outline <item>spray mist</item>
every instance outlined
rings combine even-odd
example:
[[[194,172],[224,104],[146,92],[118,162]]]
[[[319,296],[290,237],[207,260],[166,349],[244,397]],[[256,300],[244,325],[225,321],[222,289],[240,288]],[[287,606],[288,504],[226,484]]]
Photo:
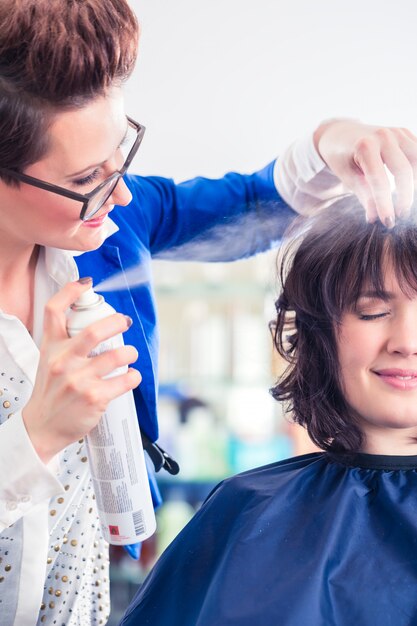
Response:
[[[106,541],[114,545],[127,545],[143,541],[155,532],[156,524],[136,410],[132,390],[110,402],[99,423],[86,437],[87,454],[90,466],[103,534]],[[115,313],[114,309],[98,294],[91,288],[72,306],[67,318],[67,333],[72,337],[91,323]],[[99,344],[89,355],[93,357],[106,351],[123,345],[123,338],[121,334]],[[127,366],[111,373],[108,377],[127,372]]]

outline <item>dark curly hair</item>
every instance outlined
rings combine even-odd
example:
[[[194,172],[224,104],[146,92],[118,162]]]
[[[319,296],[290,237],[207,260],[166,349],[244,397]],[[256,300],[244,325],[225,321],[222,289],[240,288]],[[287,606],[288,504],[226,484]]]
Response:
[[[417,226],[415,218],[398,222],[392,230],[388,230],[380,222],[366,224],[363,207],[350,197],[345,197],[323,211],[311,220],[301,219],[290,228],[290,240],[279,258],[279,273],[283,290],[276,303],[277,319],[272,323],[275,347],[288,364],[287,368],[271,391],[274,398],[285,402],[293,420],[306,428],[311,439],[322,449],[343,452],[355,452],[359,450],[363,439],[353,411],[344,398],[340,383],[336,338],[343,313],[353,309],[365,285],[383,298],[384,290],[384,271],[387,260],[391,262],[402,290],[409,294],[417,291]]]
[[[136,61],[139,29],[136,18],[126,0],[1,0],[0,7],[0,167],[21,172],[24,168],[42,158],[48,150],[47,130],[55,114],[62,110],[81,107],[98,96],[104,95],[111,86],[121,84],[131,73]],[[12,184],[13,180],[2,173],[3,180]]]

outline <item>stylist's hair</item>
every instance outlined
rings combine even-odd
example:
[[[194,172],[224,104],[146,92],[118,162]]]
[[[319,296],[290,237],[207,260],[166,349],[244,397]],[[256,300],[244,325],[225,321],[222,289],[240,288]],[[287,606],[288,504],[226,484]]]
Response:
[[[291,238],[280,257],[279,268],[282,291],[276,303],[277,319],[271,323],[275,347],[289,365],[271,392],[274,398],[285,402],[293,420],[307,428],[310,437],[319,448],[341,452],[355,452],[360,449],[362,438],[353,410],[346,402],[340,383],[339,366],[336,339],[343,312],[354,311],[361,292],[372,290],[383,298],[384,272],[387,261],[392,264],[401,288],[407,295],[417,293],[417,227],[415,218],[405,221],[400,220],[392,230],[387,230],[379,221],[374,224],[366,224],[364,210],[354,199],[345,197],[310,220],[302,220],[289,230]]]
[[[21,172],[29,165],[39,160],[48,151],[47,130],[56,112],[82,107],[95,98],[105,94],[110,87],[122,84],[132,72],[137,55],[138,25],[134,14],[126,0],[0,0],[0,167],[6,168]],[[12,184],[12,180],[3,175],[3,179]]]

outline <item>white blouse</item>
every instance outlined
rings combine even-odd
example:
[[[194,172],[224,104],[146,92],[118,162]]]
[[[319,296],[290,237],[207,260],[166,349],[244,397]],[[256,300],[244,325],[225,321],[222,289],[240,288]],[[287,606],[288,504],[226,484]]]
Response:
[[[0,620],[1,626],[27,626],[44,625],[86,626],[106,623],[110,611],[109,598],[108,547],[101,534],[97,510],[83,439],[75,443],[56,456],[47,466],[40,460],[27,434],[21,415],[22,410],[31,395],[39,359],[39,345],[42,332],[44,303],[65,283],[79,277],[72,253],[50,249],[41,249],[35,280],[35,321],[33,339],[17,317],[0,313]]]

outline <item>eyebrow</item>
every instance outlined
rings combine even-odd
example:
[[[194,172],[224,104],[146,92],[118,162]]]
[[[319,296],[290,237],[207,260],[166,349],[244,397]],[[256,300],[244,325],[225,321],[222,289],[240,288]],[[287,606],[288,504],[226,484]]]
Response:
[[[95,169],[104,165],[109,159],[108,158],[103,161],[99,163],[95,164],[91,164],[88,166],[79,171],[69,175],[65,178],[69,179],[73,179],[77,177],[81,176],[87,172],[92,169]],[[126,129],[122,138],[118,145],[118,148],[122,145],[126,138],[128,133],[129,127],[129,123],[127,119],[126,124]]]

